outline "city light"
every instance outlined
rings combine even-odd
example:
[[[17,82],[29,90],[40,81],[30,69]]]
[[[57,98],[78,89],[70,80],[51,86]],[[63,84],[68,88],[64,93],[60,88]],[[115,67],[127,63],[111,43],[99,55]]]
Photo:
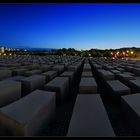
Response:
[[[127,50],[127,53],[129,53],[129,50]]]
[[[131,54],[134,54],[133,50],[132,52],[131,50]]]
[[[6,53],[4,53],[4,56],[6,56]]]
[[[125,55],[125,52],[123,52],[123,55]]]
[[[119,51],[118,50],[117,55],[119,55]]]

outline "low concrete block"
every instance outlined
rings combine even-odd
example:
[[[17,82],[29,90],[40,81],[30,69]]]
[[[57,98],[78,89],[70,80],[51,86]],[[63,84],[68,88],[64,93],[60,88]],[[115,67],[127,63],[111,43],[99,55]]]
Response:
[[[89,78],[91,77],[82,77],[80,81],[79,88],[79,93],[87,94],[92,93],[97,93],[97,84],[94,78],[93,77]]]
[[[55,77],[55,78],[45,85],[44,88],[45,90],[50,91],[56,92],[56,102],[57,104],[62,103],[62,102],[67,95],[69,95],[69,78],[67,77]]]
[[[0,108],[0,135],[4,135],[5,136],[9,135],[14,136],[29,136],[38,135],[39,132],[41,127],[44,123],[47,124],[49,124],[54,116],[56,104],[55,103],[55,94],[54,92],[50,92],[39,90],[35,90],[35,91],[28,95],[13,103],[6,106],[2,108]]]
[[[23,79],[27,77],[21,76],[12,76],[14,77],[10,77],[4,80],[10,80],[19,81],[19,82]]]
[[[21,80],[22,86],[22,96],[23,96],[31,92],[36,89],[40,89],[44,87],[42,86],[44,86],[46,82],[45,81],[46,79],[44,75],[35,75],[28,77]]]
[[[51,69],[57,71],[58,74],[61,74],[64,70],[64,65],[56,65]]]
[[[10,70],[5,70],[7,69],[4,70],[0,70],[0,80],[4,79],[5,78],[11,77],[12,75],[12,71]]]
[[[122,68],[115,68],[118,70],[122,72],[124,72],[126,70]]]
[[[139,92],[140,92],[140,78],[139,80],[137,79],[135,80],[129,80],[129,86],[132,90],[134,93]]]
[[[84,64],[83,70],[84,72],[87,71],[91,71],[91,68],[90,64]]]
[[[126,71],[133,72],[134,67],[130,66],[127,66],[125,67]]]
[[[112,72],[104,70],[98,70],[104,80],[114,80],[115,76]]]
[[[91,71],[87,72],[83,71],[82,73],[82,77],[93,77],[93,75]]]
[[[123,72],[116,70],[111,70],[111,72],[115,74],[119,74]]]
[[[64,72],[59,76],[64,77],[69,77],[69,87],[71,85],[74,79],[74,77],[75,73],[72,71],[66,71]]]
[[[126,84],[130,83],[129,82],[129,80],[135,80],[135,77],[129,74],[121,73],[123,74],[118,74],[116,75],[117,79]]]
[[[130,72],[123,72],[123,74],[127,74],[133,76],[135,76],[135,74]]]
[[[24,68],[20,69],[14,69],[12,72],[13,77],[14,76],[19,75],[24,75],[27,70],[28,72],[28,69],[24,69],[26,68],[22,69]]]
[[[50,71],[52,68],[51,66],[47,65],[43,65],[38,69],[41,69],[42,72]]]
[[[112,127],[105,109],[101,99],[100,95],[96,94],[97,95],[80,95],[82,94],[78,95],[76,100],[72,116],[68,130],[67,137],[75,137],[80,136],[80,137],[84,136],[89,137],[114,137],[115,135],[115,134]]]
[[[42,70],[33,70],[25,72],[24,76],[29,76],[37,74],[41,74],[42,72]]]
[[[133,71],[133,73],[137,75],[138,76],[140,76],[140,68],[134,68]]]
[[[77,71],[79,67],[78,65],[71,65],[68,67],[68,71],[73,71],[77,72]]]
[[[46,79],[46,82],[49,82],[50,81],[57,76],[57,72],[55,71],[48,71],[41,74],[44,75],[45,75]]]
[[[136,133],[134,134],[139,136],[140,134],[140,93],[135,93],[137,94],[126,95],[121,97],[122,101],[121,99],[121,104],[122,114],[125,119],[127,122],[130,128],[132,128],[132,130]]]
[[[113,99],[113,100],[118,101],[120,101],[121,97],[121,95],[127,95],[131,93],[131,89],[119,81],[117,80],[113,80],[111,81],[107,81],[108,88],[110,89],[110,94]]]
[[[17,100],[21,97],[21,83],[19,82],[14,81],[10,80],[2,80],[4,81],[0,81],[0,107],[1,107]]]

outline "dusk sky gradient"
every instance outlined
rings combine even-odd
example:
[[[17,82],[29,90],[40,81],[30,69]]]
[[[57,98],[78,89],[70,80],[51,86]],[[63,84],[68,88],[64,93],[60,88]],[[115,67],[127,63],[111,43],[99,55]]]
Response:
[[[37,48],[64,48],[87,49],[95,48],[102,49],[116,48],[127,47],[140,47],[140,4],[106,4],[79,4],[60,4],[62,3],[54,4],[45,3],[39,4],[40,3],[34,4],[4,4],[0,3],[0,45],[4,45],[10,47],[14,47],[21,46]]]

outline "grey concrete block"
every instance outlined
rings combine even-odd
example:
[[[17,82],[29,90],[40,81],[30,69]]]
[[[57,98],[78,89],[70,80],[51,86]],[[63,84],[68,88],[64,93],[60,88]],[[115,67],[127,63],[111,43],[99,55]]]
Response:
[[[28,95],[13,103],[6,106],[2,108],[0,108],[0,135],[4,135],[4,136],[8,135],[17,136],[29,136],[38,135],[39,132],[41,127],[44,123],[47,124],[49,124],[54,116],[56,104],[55,103],[55,94],[54,92],[50,92],[39,90],[35,90],[35,91]]]
[[[119,74],[123,72],[116,70],[111,70],[111,72],[115,74]]]
[[[137,75],[138,76],[140,76],[140,68],[134,68],[133,71],[133,73]]]
[[[129,85],[127,84],[129,84],[129,80],[135,80],[135,77],[129,74],[127,74],[121,73],[123,74],[118,74],[116,75],[117,79],[118,79],[125,84]]]
[[[29,76],[37,74],[41,74],[42,72],[42,70],[32,70],[30,71],[26,71],[24,75],[25,76]]]
[[[46,80],[46,79],[44,75],[35,75],[28,77],[21,80],[22,86],[22,96],[23,96],[33,91],[33,90],[43,88],[44,84],[45,86]]]
[[[24,68],[23,70],[23,68],[21,69],[22,68],[18,69],[14,69],[12,72],[12,75],[24,75],[26,71],[27,71],[29,70]]]
[[[140,76],[134,76],[136,80],[140,80]]]
[[[131,93],[131,92],[130,88],[125,85],[118,80],[110,80],[112,81],[107,81],[107,83],[112,92],[113,95],[114,93],[114,96],[122,95],[126,95]]]
[[[55,65],[52,69],[52,70],[57,71],[58,74],[61,74],[64,70],[64,65]]]
[[[21,76],[12,76],[14,77],[10,77],[4,80],[10,80],[19,81],[19,82],[23,79],[27,77]]]
[[[83,71],[81,77],[93,77],[93,75],[91,71],[87,72]]]
[[[57,72],[55,71],[48,71],[41,74],[44,75],[45,75],[46,79],[46,82],[49,82],[50,81],[57,76]]]
[[[84,95],[86,94],[82,95],[81,94],[79,95],[78,95],[76,100],[72,116],[68,130],[67,137],[75,137],[79,136],[94,137],[114,137],[115,135],[115,134],[112,127],[105,109],[101,99],[100,95]]]
[[[121,106],[122,114],[130,128],[132,128],[133,132],[135,132],[135,135],[140,135],[140,93],[136,93],[136,94],[127,95],[120,97],[122,98],[121,102]]]
[[[98,70],[104,80],[114,80],[115,76],[112,72],[104,70]]]
[[[134,67],[130,66],[127,66],[125,67],[126,71],[133,72]]]
[[[68,71],[73,71],[77,72],[77,71],[79,67],[78,65],[71,65],[68,67]]]
[[[50,91],[56,92],[56,100],[57,104],[62,103],[64,99],[68,94],[69,96],[69,78],[67,77],[55,77],[55,78],[45,85],[44,88],[45,90]]]
[[[123,72],[123,74],[127,74],[133,76],[135,76],[135,74],[130,72]]]
[[[31,65],[30,66],[30,70],[39,69],[40,67],[41,66],[37,64],[33,64]]]
[[[129,80],[129,85],[131,88],[133,92],[140,92],[140,78],[139,80],[137,79],[135,80]]]
[[[84,64],[83,71],[91,71],[91,68],[90,64]]]
[[[42,72],[50,71],[52,68],[52,66],[46,65],[41,65],[43,66],[40,66],[39,70],[40,68]]]
[[[0,107],[1,107],[17,100],[21,97],[21,83],[19,82],[14,81],[10,80],[3,80],[5,81],[1,81],[0,84]]]
[[[90,93],[97,93],[97,84],[94,78],[92,77],[82,77],[80,81],[79,88],[79,93],[89,94]]]
[[[12,75],[12,71],[10,70],[0,70],[0,80],[4,79],[5,78],[11,77]]]
[[[122,72],[124,72],[126,70],[122,68],[115,68],[118,70]]]
[[[75,72],[73,71],[67,71],[63,72],[60,76],[63,77],[69,77],[69,82],[70,84],[68,85],[71,85],[72,81],[73,83]]]

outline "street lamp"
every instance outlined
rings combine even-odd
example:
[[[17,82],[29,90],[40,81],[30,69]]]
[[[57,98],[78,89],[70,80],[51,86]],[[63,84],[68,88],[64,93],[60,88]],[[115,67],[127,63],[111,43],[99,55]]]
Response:
[[[123,55],[125,55],[125,52],[123,52]]]
[[[131,50],[131,54],[134,54],[133,50],[132,52]]]

